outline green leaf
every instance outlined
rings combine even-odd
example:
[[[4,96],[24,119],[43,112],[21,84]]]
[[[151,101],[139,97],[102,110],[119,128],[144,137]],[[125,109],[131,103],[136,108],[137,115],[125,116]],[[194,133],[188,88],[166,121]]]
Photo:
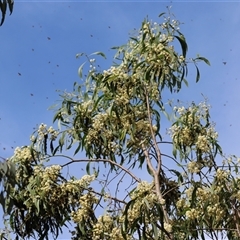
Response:
[[[159,239],[158,232],[158,230],[156,224],[152,223],[152,226],[154,234],[154,239],[157,240]]]
[[[53,140],[50,141],[50,146],[51,154],[53,154],[54,148],[53,144]]]
[[[200,78],[200,72],[197,66],[198,65],[194,65],[196,66],[197,73],[196,78],[196,82],[198,82]]]
[[[44,154],[47,155],[47,143],[48,135],[46,134],[44,135],[43,148]]]
[[[145,161],[145,157],[146,156],[143,155],[139,156],[138,160],[139,164],[139,168],[142,168],[143,164]]]
[[[73,142],[73,138],[72,137],[69,141],[68,139],[68,143],[69,143],[67,147],[66,148],[67,150],[71,149],[72,146],[74,141]]]
[[[59,140],[60,151],[62,151],[63,144],[64,146],[66,132],[63,132],[62,135]]]
[[[174,173],[175,173],[175,174],[178,178],[178,182],[181,183],[183,183],[183,178],[181,173],[176,170],[172,169],[168,170],[172,172]]]
[[[164,12],[158,15],[160,16],[157,17],[160,17],[164,15],[166,13]]]
[[[80,78],[82,78],[82,74],[83,66],[84,66],[86,62],[85,62],[79,67],[78,72],[78,74]]]
[[[170,115],[167,113],[168,112],[163,109],[162,111],[163,113],[170,122]]]
[[[120,136],[120,140],[125,141],[127,132],[127,129],[122,129],[120,133],[120,134],[119,138]]]
[[[100,52],[95,52],[91,54],[88,56],[95,55],[99,55],[105,58],[106,60],[106,57],[104,53]]]
[[[104,98],[104,95],[100,96],[99,96],[97,100],[94,104],[92,112],[93,111],[95,111],[98,106],[99,102]]]
[[[138,43],[139,42],[137,38],[131,37],[130,38],[130,39]]]
[[[85,54],[83,53],[78,53],[77,55],[76,53],[76,58],[78,58],[83,55]]]
[[[174,157],[175,159],[177,155],[177,150],[175,144],[173,144],[173,149],[172,153]]]
[[[61,115],[60,111],[57,111],[54,116],[53,119],[53,124],[58,118],[59,120],[60,115]]]
[[[0,25],[0,27],[3,23],[4,22],[6,13],[7,5],[6,1],[2,1],[4,2],[0,1],[0,6],[2,14],[2,17]]]
[[[0,197],[0,203],[2,206],[4,214],[5,212],[5,206],[6,200],[2,191],[1,190]]]
[[[215,155],[215,157],[218,151],[221,155],[223,154],[221,146],[217,143],[215,143],[216,147],[216,151],[217,150]]]
[[[148,165],[147,166],[147,170],[150,175],[153,176],[153,174]]]
[[[209,60],[203,57],[198,57],[194,59],[197,60],[203,60],[206,64],[210,66],[210,64]]]
[[[151,208],[148,201],[144,198],[144,201],[148,209],[151,210]]]
[[[58,145],[55,149],[52,154],[54,156],[59,149],[61,147]]]
[[[91,162],[88,162],[86,166],[86,171],[88,175],[91,175],[90,170],[90,166]]]
[[[81,147],[81,146],[80,142],[74,153],[74,156],[78,153]]]
[[[13,11],[13,9],[14,1],[12,0],[7,0],[10,13],[11,15]]]
[[[183,65],[182,69],[182,73],[181,71],[182,75],[181,78],[181,82],[184,81],[185,71],[185,67]],[[187,85],[186,82],[185,84]]]
[[[196,205],[196,200],[197,196],[196,193],[199,186],[198,185],[197,183],[195,186],[194,184],[194,188],[192,194],[191,203],[190,207],[193,208],[194,206],[195,203]]]
[[[180,34],[180,36],[175,35],[174,37],[176,37],[180,43],[180,44],[182,48],[182,54],[185,59],[186,57],[186,55],[188,48],[184,35]]]
[[[35,204],[36,204],[37,212],[37,216],[40,212],[40,199],[37,198]]]
[[[183,78],[183,81],[188,88],[188,81],[187,80]]]

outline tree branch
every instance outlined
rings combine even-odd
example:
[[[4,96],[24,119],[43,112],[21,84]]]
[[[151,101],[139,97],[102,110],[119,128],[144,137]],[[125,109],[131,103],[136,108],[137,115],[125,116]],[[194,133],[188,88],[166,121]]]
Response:
[[[134,179],[138,182],[140,183],[142,181],[138,178],[132,173],[127,169],[121,165],[109,159],[78,159],[78,160],[70,158],[70,157],[64,155],[54,155],[54,157],[57,156],[56,157],[58,156],[65,157],[71,160],[71,161],[65,164],[61,165],[61,167],[64,167],[73,163],[80,162],[106,162],[116,166],[121,169],[127,173]]]

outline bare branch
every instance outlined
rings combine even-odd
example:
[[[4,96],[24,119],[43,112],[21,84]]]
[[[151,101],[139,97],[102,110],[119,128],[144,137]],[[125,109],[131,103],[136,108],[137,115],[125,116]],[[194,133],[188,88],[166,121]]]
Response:
[[[60,157],[65,157],[71,160],[71,161],[60,166],[63,167],[64,167],[73,163],[80,162],[106,162],[116,166],[121,169],[127,173],[134,179],[138,182],[140,182],[142,181],[138,178],[132,173],[127,169],[121,165],[109,159],[74,159],[64,155],[56,155],[53,157],[62,156]]]
[[[108,196],[106,197],[108,198],[115,201],[122,203],[126,205],[128,203],[124,201],[114,197]],[[91,189],[87,189],[90,191],[88,192],[91,192],[102,197],[103,195],[104,194],[95,191]]]

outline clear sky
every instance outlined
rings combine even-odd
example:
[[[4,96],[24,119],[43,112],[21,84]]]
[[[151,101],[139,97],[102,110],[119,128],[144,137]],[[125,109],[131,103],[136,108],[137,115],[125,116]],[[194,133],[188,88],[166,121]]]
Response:
[[[194,66],[190,67],[190,72],[188,76],[189,87],[184,89],[180,95],[169,96],[190,102],[194,101],[198,102],[203,100],[202,94],[209,99],[209,103],[212,105],[211,114],[213,120],[219,133],[219,139],[225,153],[240,155],[239,141],[240,137],[240,112],[239,108],[240,100],[240,26],[240,1],[234,1],[84,1],[15,1],[14,10],[12,15],[7,14],[4,24],[0,28],[0,157],[5,158],[11,156],[15,147],[29,144],[29,138],[36,125],[41,123],[52,124],[53,112],[46,110],[60,99],[58,90],[66,90],[71,91],[74,82],[79,80],[77,71],[83,60],[75,58],[77,53],[82,52],[89,54],[96,51],[103,51],[106,55],[108,60],[101,60],[99,64],[103,70],[110,66],[114,52],[111,47],[125,44],[132,30],[141,26],[141,21],[147,16],[154,21],[162,21],[157,16],[162,12],[167,12],[166,6],[172,6],[172,12],[182,24],[180,31],[185,35],[189,48],[188,57],[194,57],[199,54],[209,59],[211,63],[211,67],[200,63],[201,81],[196,85]]]

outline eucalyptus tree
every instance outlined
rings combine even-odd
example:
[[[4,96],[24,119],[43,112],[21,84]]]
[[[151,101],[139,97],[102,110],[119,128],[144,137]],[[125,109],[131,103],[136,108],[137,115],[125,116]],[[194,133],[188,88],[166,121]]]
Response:
[[[112,240],[133,239],[219,239],[226,236],[230,239],[240,239],[239,220],[240,214],[238,209],[240,200],[239,181],[239,160],[236,156],[224,157],[217,139],[218,135],[210,118],[210,107],[206,101],[183,106],[180,101],[168,101],[172,93],[177,94],[188,83],[186,79],[189,66],[196,67],[196,82],[200,80],[199,62],[210,64],[206,58],[199,56],[192,58],[187,57],[187,43],[179,28],[180,24],[171,15],[161,14],[162,23],[158,23],[145,19],[139,30],[125,45],[112,48],[116,50],[115,61],[110,68],[103,71],[98,67],[97,59],[106,57],[101,51],[88,55],[80,53],[76,56],[86,59],[78,70],[81,81],[74,83],[74,91],[61,94],[61,105],[57,108],[53,119],[58,129],[40,123],[38,130],[32,134],[29,146],[15,149],[14,155],[6,161],[14,165],[15,175],[12,184],[5,184],[1,198],[6,200],[4,206],[6,227],[18,237],[25,239],[32,237],[39,239],[57,238],[64,227],[71,223],[75,223],[75,229],[71,231],[72,239],[106,239]],[[84,166],[85,170],[81,177],[72,175],[66,168],[73,166],[80,171]],[[168,124],[169,141],[163,139],[166,124]],[[180,54],[176,50],[180,45]],[[170,146],[172,150],[166,153]]]

